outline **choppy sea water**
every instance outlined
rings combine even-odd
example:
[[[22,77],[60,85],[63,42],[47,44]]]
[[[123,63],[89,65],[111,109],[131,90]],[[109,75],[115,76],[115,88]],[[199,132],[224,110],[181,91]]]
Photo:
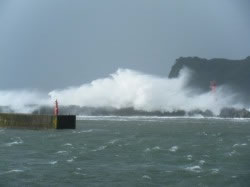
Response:
[[[0,129],[0,186],[250,186],[250,120],[232,119],[167,118],[151,117],[78,117],[76,130],[40,130]]]

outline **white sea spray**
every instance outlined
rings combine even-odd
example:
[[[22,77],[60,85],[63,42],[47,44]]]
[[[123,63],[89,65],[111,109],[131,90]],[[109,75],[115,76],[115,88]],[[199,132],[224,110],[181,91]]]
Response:
[[[208,110],[212,111],[215,114],[219,114],[220,110],[225,107],[230,107],[239,108],[243,106],[241,103],[235,103],[234,96],[236,95],[225,90],[223,86],[218,86],[216,92],[216,93],[207,92],[202,94],[192,89],[187,87],[187,82],[192,76],[192,72],[185,68],[181,70],[179,77],[175,78],[159,77],[160,76],[151,75],[128,69],[118,69],[116,72],[105,78],[97,79],[79,86],[66,88],[59,90],[53,90],[48,93],[42,93],[36,90],[10,90],[0,91],[0,100],[1,106],[6,106],[8,111],[8,107],[15,112],[28,113],[38,109],[41,106],[52,106],[56,98],[59,101],[60,105],[75,105],[89,107],[111,107],[117,109],[131,107],[136,110],[153,111],[166,111],[171,112],[179,110],[191,111],[198,109],[203,111]]]

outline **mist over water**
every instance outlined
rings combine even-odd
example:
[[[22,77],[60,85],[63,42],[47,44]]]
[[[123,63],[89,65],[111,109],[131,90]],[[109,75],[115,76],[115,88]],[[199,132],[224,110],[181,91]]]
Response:
[[[231,107],[238,108],[244,106],[240,103],[235,103],[235,94],[230,92],[223,86],[217,87],[216,93],[209,92],[201,94],[186,85],[193,72],[185,68],[181,72],[179,77],[170,79],[165,77],[160,77],[153,75],[146,74],[136,71],[128,69],[119,69],[114,73],[107,77],[98,79],[78,87],[71,87],[60,90],[54,90],[48,93],[48,95],[37,92],[29,91],[0,91],[0,102],[2,106],[8,106],[16,112],[30,112],[39,106],[44,105],[52,106],[55,100],[57,99],[60,105],[74,105],[92,107],[111,107],[117,109],[131,107],[136,110],[153,111],[166,111],[171,112],[179,110],[191,111],[198,109],[203,111],[207,110],[211,110],[214,114],[218,114],[223,107]]]

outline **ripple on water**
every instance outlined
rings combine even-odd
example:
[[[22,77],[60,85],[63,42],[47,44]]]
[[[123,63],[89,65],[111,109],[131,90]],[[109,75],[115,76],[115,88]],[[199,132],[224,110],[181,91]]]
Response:
[[[2,128],[0,131],[0,134],[4,134],[5,132],[4,128],[3,130]]]
[[[208,134],[204,131],[202,132],[198,132],[197,135],[200,136],[208,136]]]
[[[67,143],[63,144],[63,146],[72,146],[72,144],[70,143]]]

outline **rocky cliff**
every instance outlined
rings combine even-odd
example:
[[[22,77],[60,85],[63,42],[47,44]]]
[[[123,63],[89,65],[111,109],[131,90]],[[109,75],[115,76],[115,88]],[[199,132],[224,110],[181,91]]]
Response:
[[[210,81],[216,81],[217,86],[224,85],[228,86],[232,91],[239,93],[244,100],[250,103],[250,56],[245,59],[241,60],[214,59],[207,60],[202,58],[194,57],[182,57],[177,59],[175,64],[173,65],[171,70],[169,74],[169,78],[173,78],[178,76],[182,68],[186,67],[191,70],[192,74],[191,78],[188,82],[188,86],[194,87],[201,92],[205,92],[209,90]]]

